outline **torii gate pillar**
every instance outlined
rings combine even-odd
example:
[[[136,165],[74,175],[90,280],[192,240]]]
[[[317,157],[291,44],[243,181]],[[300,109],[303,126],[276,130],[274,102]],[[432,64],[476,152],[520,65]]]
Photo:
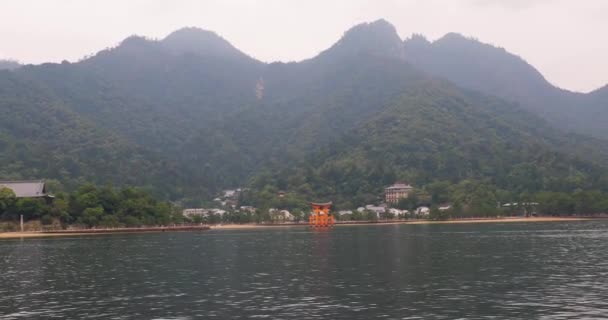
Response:
[[[330,210],[332,202],[326,203],[311,203],[312,209],[312,213],[309,218],[309,225],[316,227],[326,227],[334,225],[334,217],[330,214]]]

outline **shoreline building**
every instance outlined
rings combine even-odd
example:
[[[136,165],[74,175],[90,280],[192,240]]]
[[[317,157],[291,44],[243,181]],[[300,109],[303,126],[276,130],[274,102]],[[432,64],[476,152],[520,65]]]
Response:
[[[54,196],[47,193],[46,184],[43,180],[23,180],[19,181],[0,181],[0,189],[4,188],[8,188],[14,192],[16,198],[36,198],[43,199],[48,202],[51,202],[54,198]]]
[[[187,218],[191,219],[195,216],[206,217],[208,217],[212,215],[217,215],[221,217],[228,211],[216,208],[209,209],[205,208],[189,208],[182,211],[182,215]]]
[[[385,188],[385,203],[397,204],[400,200],[408,198],[410,193],[412,192],[413,188],[412,186],[406,183],[402,182],[398,182]]]

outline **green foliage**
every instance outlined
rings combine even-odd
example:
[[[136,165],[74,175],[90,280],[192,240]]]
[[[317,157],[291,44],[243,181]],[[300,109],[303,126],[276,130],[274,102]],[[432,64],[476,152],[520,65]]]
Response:
[[[42,224],[51,224],[55,218],[66,224],[78,224],[88,227],[95,227],[100,226],[104,227],[169,225],[169,224],[182,222],[181,214],[175,214],[176,210],[168,203],[157,200],[149,193],[139,188],[127,187],[118,189],[108,186],[99,187],[93,184],[84,184],[71,194],[59,193],[51,203],[44,199],[26,198],[15,199],[14,194],[11,190],[5,189],[0,190],[0,219],[16,221],[22,214],[25,220],[41,219]]]
[[[9,208],[13,207],[16,200],[15,195],[15,194],[11,189],[2,187],[1,189],[0,187],[0,212],[4,212]]]
[[[161,180],[173,183],[172,174],[168,173],[167,163],[162,161],[152,152],[145,150],[108,129],[100,127],[81,114],[75,112],[55,95],[45,89],[43,84],[25,79],[21,76],[12,72],[0,71],[0,109],[3,115],[0,119],[0,177],[7,179],[51,178],[50,185],[62,189],[72,189],[86,181],[121,184],[152,185],[159,185]]]
[[[40,220],[42,225],[51,225],[53,222],[53,220],[51,216],[47,214],[48,215],[43,215]]]
[[[429,219],[434,220],[447,220],[449,216],[445,211],[443,211],[439,210],[437,206],[432,206],[430,209]]]
[[[537,195],[537,199],[540,204],[539,206],[539,210],[541,214],[550,215],[565,215],[574,213],[575,205],[572,195],[566,193],[560,192],[542,192]]]

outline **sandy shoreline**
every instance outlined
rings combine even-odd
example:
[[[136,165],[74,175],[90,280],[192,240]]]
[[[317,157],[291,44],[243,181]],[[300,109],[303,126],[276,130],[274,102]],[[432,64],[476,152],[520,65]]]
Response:
[[[504,218],[472,219],[464,219],[440,221],[420,220],[408,220],[400,221],[344,223],[337,223],[334,227],[355,226],[380,226],[387,225],[410,224],[414,225],[427,224],[460,224],[483,223],[503,223],[526,222],[561,222],[572,221],[599,220],[603,218],[569,217],[531,217],[527,218],[519,217],[506,217]],[[61,232],[54,233],[34,232],[0,232],[0,239],[38,238],[77,236],[106,235],[112,233],[107,233],[99,232],[95,233]],[[216,225],[210,226],[211,230],[232,230],[255,229],[269,228],[304,227],[309,225],[303,223],[301,224],[233,224]],[[119,233],[142,233],[140,232],[133,232],[125,231]],[[159,232],[157,231],[148,231],[151,232]]]
[[[67,233],[53,233],[33,232],[2,232],[0,235],[0,239],[8,239],[31,238],[37,238],[60,237],[71,236],[90,235],[97,235],[95,234],[89,234]],[[101,234],[100,232],[96,234]]]
[[[97,229],[66,230],[40,231],[14,232],[8,232],[0,233],[0,239],[31,238],[63,237],[68,236],[82,236],[97,235],[120,234],[145,233],[179,232],[197,232],[210,230],[210,226],[198,225],[196,226],[180,226],[158,227],[145,227],[123,228]]]
[[[419,224],[459,224],[482,223],[502,223],[525,222],[559,222],[574,221],[597,220],[604,220],[601,218],[572,217],[530,217],[526,218],[522,217],[506,217],[504,218],[499,218],[461,219],[440,221],[422,220],[412,220],[394,221],[343,223],[336,223],[334,227],[353,226],[368,226],[372,225],[377,226],[387,225],[408,224],[418,225]],[[288,227],[309,226],[303,222],[302,224],[233,224],[217,225],[211,226],[211,230],[231,230],[244,229],[267,228]]]

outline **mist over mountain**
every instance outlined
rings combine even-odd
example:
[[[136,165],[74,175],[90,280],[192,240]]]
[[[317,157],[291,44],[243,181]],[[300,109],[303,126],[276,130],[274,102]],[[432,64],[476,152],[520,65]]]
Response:
[[[385,20],[378,20],[370,23],[363,23],[355,26],[346,32],[338,42],[331,47],[320,54],[317,58],[321,58],[326,56],[337,58],[348,56],[366,54],[381,57],[403,57],[403,48],[401,40],[394,26]]]
[[[608,115],[605,111],[608,101],[590,99],[591,94],[585,94],[567,91],[554,86],[545,79],[536,69],[521,58],[507,51],[452,32],[432,43],[420,36],[405,40],[404,45],[408,61],[425,71],[431,74],[445,78],[461,86],[512,101],[518,102],[522,107],[539,115],[556,126],[568,131],[591,135],[601,138],[608,138],[608,129],[604,124],[608,119]]]
[[[22,65],[18,62],[13,60],[6,60],[0,59],[0,70],[12,70],[20,67]]]
[[[342,204],[357,205],[375,199],[385,185],[401,179],[422,186],[437,182],[479,181],[510,192],[566,191],[607,188],[608,134],[603,125],[608,94],[606,87],[590,94],[573,93],[556,88],[524,60],[500,49],[452,33],[432,43],[419,36],[402,41],[391,24],[383,20],[353,26],[337,43],[313,58],[297,63],[263,63],[243,53],[216,33],[196,28],[183,28],[158,41],[132,35],[116,46],[77,63],[47,64],[0,72],[0,111],[4,115],[0,141],[5,178],[52,178],[69,184],[85,180],[146,186],[173,200],[201,201],[223,188],[247,185],[267,193],[283,189],[303,199],[331,198]]]
[[[213,32],[197,28],[192,27],[190,28],[183,28],[170,34],[161,41],[161,44],[175,54],[194,54],[202,56],[209,56],[227,59],[253,59],[237,49],[231,44],[223,38]]]
[[[596,99],[608,99],[608,85],[605,86],[594,91],[589,94]],[[602,100],[605,101],[607,100]]]

